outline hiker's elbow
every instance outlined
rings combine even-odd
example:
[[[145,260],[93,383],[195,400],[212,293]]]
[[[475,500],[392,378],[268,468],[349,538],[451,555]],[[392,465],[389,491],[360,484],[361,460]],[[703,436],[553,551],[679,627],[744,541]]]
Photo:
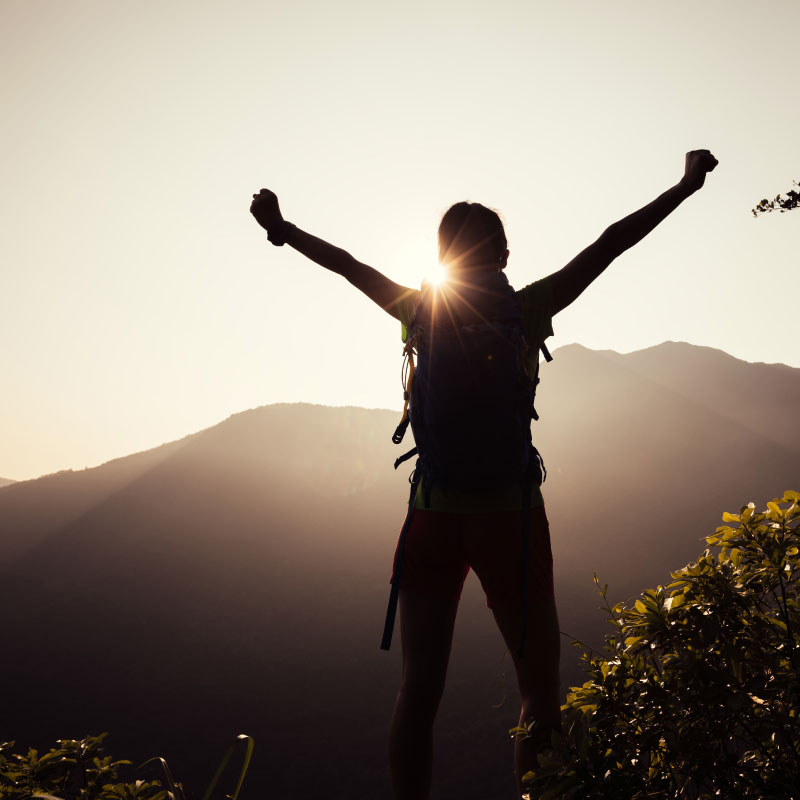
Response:
[[[615,258],[626,249],[624,230],[622,226],[618,223],[612,223],[601,235],[596,242],[595,246],[598,256],[605,259],[609,262]]]

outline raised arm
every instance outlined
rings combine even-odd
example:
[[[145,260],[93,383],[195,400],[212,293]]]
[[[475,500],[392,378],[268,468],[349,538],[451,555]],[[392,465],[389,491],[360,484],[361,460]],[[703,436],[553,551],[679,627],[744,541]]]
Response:
[[[254,195],[250,210],[257,221],[267,231],[269,240],[276,245],[287,244],[317,264],[344,277],[393,317],[399,319],[399,302],[412,294],[413,290],[392,281],[376,269],[358,261],[346,251],[308,233],[285,221],[282,217],[276,195],[267,189],[263,189]]]
[[[551,276],[554,305],[553,313],[556,313],[572,303],[594,279],[598,277],[612,261],[647,235],[687,198],[703,186],[706,174],[714,169],[718,162],[708,150],[696,150],[686,154],[684,176],[679,182],[642,208],[608,227],[596,241],[580,253],[563,268]]]

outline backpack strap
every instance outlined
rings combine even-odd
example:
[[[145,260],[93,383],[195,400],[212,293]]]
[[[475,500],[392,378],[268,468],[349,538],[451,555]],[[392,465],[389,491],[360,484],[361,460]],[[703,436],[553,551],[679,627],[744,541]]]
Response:
[[[539,344],[539,349],[547,362],[551,362],[553,358],[544,342]],[[535,400],[535,394],[539,381],[539,364],[537,359],[535,371],[533,377],[533,396]],[[532,406],[531,411],[532,419],[538,422],[539,418],[538,413],[533,405]]]
[[[415,367],[414,357],[413,340],[410,338],[404,349],[404,357],[401,372],[401,380],[403,387],[404,406],[401,420],[396,429],[392,437],[392,441],[396,444],[400,443],[404,437],[407,428],[410,422],[409,409],[410,393],[414,375]],[[407,454],[399,459],[395,463],[395,469],[404,460],[416,452],[416,448],[411,454]]]
[[[523,657],[529,623],[529,606],[528,599],[529,593],[528,578],[530,553],[531,521],[531,512],[530,508],[531,498],[531,492],[530,483],[532,476],[529,470],[523,481],[522,490],[522,516],[521,520],[522,550],[522,632],[517,654],[520,659]]]
[[[408,511],[398,539],[396,563],[392,578],[390,594],[387,609],[384,630],[380,647],[386,651],[390,649],[397,609],[404,558],[405,539],[414,511],[414,502],[422,471],[415,469],[410,478],[411,486],[409,500]]]
[[[401,464],[409,459],[418,453],[418,449],[416,446],[410,450],[396,459],[394,463],[394,468],[397,469]]]
[[[403,416],[394,433],[392,436],[392,440],[394,444],[398,444],[402,442],[407,428],[410,422],[410,419],[406,408],[403,413]],[[405,457],[402,457],[395,462],[395,468],[403,461]],[[407,394],[407,392],[403,394]]]

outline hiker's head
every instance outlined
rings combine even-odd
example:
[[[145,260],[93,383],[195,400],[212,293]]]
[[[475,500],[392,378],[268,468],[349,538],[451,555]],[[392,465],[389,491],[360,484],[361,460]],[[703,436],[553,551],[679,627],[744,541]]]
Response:
[[[507,242],[503,224],[498,213],[478,203],[460,202],[452,206],[443,216],[438,230],[439,252],[439,261],[454,270],[477,269],[492,271],[505,269],[508,256]]]

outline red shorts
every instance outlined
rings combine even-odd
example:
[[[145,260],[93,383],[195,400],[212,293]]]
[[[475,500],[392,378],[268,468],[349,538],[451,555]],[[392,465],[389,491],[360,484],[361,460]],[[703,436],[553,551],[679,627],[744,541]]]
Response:
[[[401,581],[401,590],[460,596],[470,566],[478,577],[487,596],[487,605],[493,609],[517,609],[522,603],[522,552],[522,520],[520,511],[464,514],[414,509],[406,536]],[[553,565],[548,523],[544,507],[531,508],[530,540],[528,554],[528,587],[529,601],[549,601],[554,598]],[[397,567],[398,552],[396,550],[392,580]]]

